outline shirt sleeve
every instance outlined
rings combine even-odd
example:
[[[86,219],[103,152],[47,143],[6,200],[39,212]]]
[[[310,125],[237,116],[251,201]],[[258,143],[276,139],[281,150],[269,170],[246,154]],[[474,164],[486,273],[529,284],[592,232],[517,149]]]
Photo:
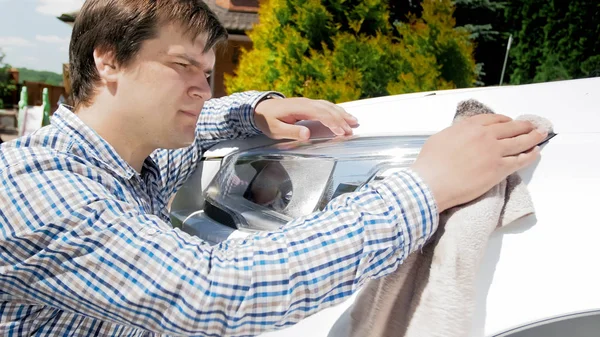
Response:
[[[255,234],[243,239],[233,239],[211,246],[164,223],[157,216],[141,213],[141,208],[114,197],[108,189],[97,181],[72,172],[56,171],[33,172],[25,170],[10,175],[9,183],[0,188],[0,200],[23,200],[2,207],[0,242],[0,288],[12,297],[103,320],[164,334],[214,336],[248,336],[290,325],[322,309],[341,302],[357,290],[365,281],[391,273],[413,251],[423,245],[437,227],[438,218],[435,202],[426,186],[413,171],[402,171],[353,193],[343,195],[335,199],[322,211],[294,220],[277,231]]]
[[[256,126],[254,120],[254,112],[256,105],[269,94],[281,95],[275,92],[268,92],[249,91],[211,100],[206,102],[200,115],[196,130],[196,140],[191,146],[182,149],[170,150],[163,149],[155,151],[152,155],[153,160],[157,163],[160,168],[164,186],[164,190],[168,197],[177,191],[186,180],[193,174],[204,151],[220,141],[228,139],[241,139],[250,137],[261,133]]]

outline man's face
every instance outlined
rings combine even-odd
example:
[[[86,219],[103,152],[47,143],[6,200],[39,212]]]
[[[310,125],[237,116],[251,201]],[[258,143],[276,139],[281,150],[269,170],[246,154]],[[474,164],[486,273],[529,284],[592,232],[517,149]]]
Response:
[[[211,98],[211,91],[208,78],[214,66],[215,54],[213,50],[203,53],[207,35],[201,35],[192,41],[189,37],[183,35],[174,24],[159,28],[157,38],[143,42],[142,46],[138,54],[127,67],[121,71],[114,94],[117,99],[118,109],[124,111],[122,123],[145,144],[155,148],[180,148],[192,144],[195,138],[195,130],[199,115],[205,101]]]

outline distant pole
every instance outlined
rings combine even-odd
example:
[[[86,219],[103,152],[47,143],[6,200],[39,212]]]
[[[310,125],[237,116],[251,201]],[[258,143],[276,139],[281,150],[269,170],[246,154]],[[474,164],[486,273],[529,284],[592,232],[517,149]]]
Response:
[[[42,107],[43,115],[41,127],[45,126],[50,125],[50,120],[51,104],[50,104],[48,88],[43,88],[42,97]]]
[[[27,111],[28,101],[28,96],[27,87],[24,83],[21,89],[20,98],[20,99],[18,103],[18,108],[19,106],[18,113],[17,121],[18,127],[18,133],[19,137],[22,136],[24,130],[25,130],[24,126],[25,120],[25,115]]]
[[[506,67],[508,56],[512,41],[512,34],[510,34],[508,41],[506,53],[503,67],[502,71],[499,85],[501,86],[503,82],[504,75]]]

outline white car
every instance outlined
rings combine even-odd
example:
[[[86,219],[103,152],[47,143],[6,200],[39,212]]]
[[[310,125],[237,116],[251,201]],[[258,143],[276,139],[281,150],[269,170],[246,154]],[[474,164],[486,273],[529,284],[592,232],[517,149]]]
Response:
[[[531,193],[536,213],[494,233],[491,237],[477,283],[477,302],[471,336],[562,336],[577,337],[600,336],[600,163],[600,77],[529,85],[475,88],[408,94],[349,102],[340,105],[359,119],[360,125],[350,139],[336,139],[319,124],[307,122],[313,133],[313,140],[305,143],[272,141],[262,137],[241,141],[225,142],[206,152],[197,172],[178,193],[171,207],[172,221],[185,231],[212,243],[247,235],[250,231],[274,229],[292,218],[317,210],[338,194],[353,190],[368,181],[385,177],[386,168],[410,165],[428,136],[450,125],[458,102],[473,97],[499,113],[514,117],[524,114],[536,114],[547,118],[553,123],[556,136],[543,146],[541,160],[531,167],[520,172]],[[356,293],[342,304],[322,311],[286,329],[264,334],[269,337],[284,336],[338,337],[332,328],[356,297]]]

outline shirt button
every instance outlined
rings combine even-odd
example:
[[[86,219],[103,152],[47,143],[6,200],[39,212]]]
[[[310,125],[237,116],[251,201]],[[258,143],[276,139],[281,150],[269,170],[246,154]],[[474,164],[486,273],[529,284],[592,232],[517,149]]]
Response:
[[[154,228],[150,228],[146,231],[146,235],[151,236],[155,236],[153,235],[157,234],[158,230],[157,230]]]

